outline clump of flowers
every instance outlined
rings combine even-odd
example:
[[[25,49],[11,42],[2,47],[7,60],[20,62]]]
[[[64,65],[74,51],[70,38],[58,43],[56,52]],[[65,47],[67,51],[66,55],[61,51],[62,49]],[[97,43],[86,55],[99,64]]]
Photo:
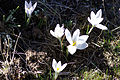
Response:
[[[89,36],[87,35],[80,35],[80,30],[78,29],[75,30],[72,36],[69,30],[64,28],[64,25],[60,26],[60,24],[57,24],[53,32],[53,30],[50,30],[50,34],[59,40],[61,44],[61,49],[62,47],[62,43],[61,39],[64,34],[65,34],[66,38],[69,43],[69,44],[70,45],[66,46],[69,53],[72,55],[78,50],[76,49],[82,50],[88,47],[88,43],[86,41],[88,40]],[[102,30],[108,30],[108,28],[100,23],[103,21],[102,14],[102,10],[100,9],[96,14],[92,11],[91,10],[90,16],[87,20],[92,24],[92,28],[91,28],[88,33],[89,35],[90,33],[93,29],[95,27],[96,27]],[[7,53],[5,52],[7,54],[6,61],[2,62],[1,60],[0,62],[1,66],[0,70],[0,74],[1,74],[5,75],[7,80],[8,80],[8,73],[9,73],[11,69],[11,65],[13,65],[15,52],[17,43],[21,33],[19,33],[19,35],[16,41],[12,57],[11,58],[11,54],[9,57],[8,52]],[[34,5],[33,6],[31,1],[28,3],[26,0],[25,2],[25,20],[26,22],[27,20],[27,25],[29,24],[31,17],[31,16],[37,5],[37,3],[36,1]],[[54,79],[56,80],[60,72],[64,70],[62,69],[65,69],[67,65],[67,63],[66,63],[62,65],[61,66],[61,61],[58,62],[54,59],[53,58],[52,64],[52,68],[53,68],[55,72]],[[6,44],[8,43],[10,39],[7,42],[6,38],[4,44],[7,45],[8,48],[12,48],[12,44],[11,46],[9,42],[9,45]],[[6,21],[7,22],[11,17],[11,16],[9,16]],[[15,11],[20,7],[18,6]],[[26,21],[26,15],[28,18]],[[10,38],[8,34],[7,37],[8,38]],[[8,60],[11,60],[10,63]],[[10,14],[12,15],[14,13]],[[8,58],[10,57],[10,59]],[[9,49],[8,50],[9,52]]]
[[[67,46],[68,51],[72,56],[76,51],[77,49],[82,50],[88,47],[88,44],[86,42],[89,36],[87,35],[81,35],[80,37],[80,30],[78,29],[75,30],[72,36],[71,35],[70,31],[67,29],[65,29],[65,34],[66,38],[70,45]],[[103,30],[107,30],[108,28],[100,23],[103,21],[102,15],[102,11],[101,9],[95,14],[92,10],[90,16],[89,18],[88,16],[88,20],[92,25],[92,27],[88,33],[89,35],[90,33],[94,27],[96,27]],[[55,59],[53,59],[52,66],[55,72],[55,77],[54,75],[55,80],[57,79],[58,75],[67,65],[67,63],[66,63],[61,66],[61,61],[60,61],[57,63]],[[51,35],[52,35],[60,40],[61,40],[61,38],[64,34],[64,24],[61,28],[59,24],[57,24],[54,31],[50,30]]]

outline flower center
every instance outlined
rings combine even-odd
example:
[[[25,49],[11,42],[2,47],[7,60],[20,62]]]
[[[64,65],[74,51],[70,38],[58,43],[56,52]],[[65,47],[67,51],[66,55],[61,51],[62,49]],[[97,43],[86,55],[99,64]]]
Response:
[[[60,68],[57,68],[57,72],[59,69]]]
[[[71,46],[75,46],[76,45],[76,41],[73,41],[73,45]]]

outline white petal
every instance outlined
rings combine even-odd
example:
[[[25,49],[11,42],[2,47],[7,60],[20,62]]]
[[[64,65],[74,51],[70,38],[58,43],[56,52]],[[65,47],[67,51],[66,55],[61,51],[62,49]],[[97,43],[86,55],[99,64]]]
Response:
[[[59,68],[61,67],[61,61],[58,62],[56,67]]]
[[[64,25],[63,23],[61,28],[65,29],[64,28]]]
[[[62,65],[60,69],[61,72],[67,65],[67,63],[66,63]]]
[[[108,28],[105,26],[101,24],[97,24],[96,27],[103,30],[107,30]]]
[[[33,7],[32,6],[31,0],[29,3],[29,8]]]
[[[80,33],[80,30],[78,28],[73,34],[72,41],[77,41],[79,37]]]
[[[56,69],[56,73],[57,71],[59,74],[61,66],[61,62],[60,60],[57,64]],[[59,69],[58,71],[57,69],[58,67]]]
[[[55,37],[56,37],[54,32],[51,30],[50,31],[51,35]]]
[[[28,4],[26,0],[25,2],[25,12],[27,13],[28,8]]]
[[[56,36],[57,34],[60,39],[64,34],[64,26],[63,26],[59,28],[60,29],[56,31]]]
[[[33,10],[34,11],[32,6],[29,10],[32,15]]]
[[[79,37],[78,43],[81,44],[82,44],[87,41],[87,40],[89,36],[87,35],[83,35]]]
[[[95,22],[94,20],[95,24],[95,25],[101,23],[103,20],[103,18],[96,18]]]
[[[91,19],[94,19],[96,17],[94,12],[92,10],[91,12],[91,16],[90,14]]]
[[[102,10],[100,9],[96,14],[96,18],[101,18],[102,16]]]
[[[26,15],[27,13],[27,17],[29,17],[29,11],[27,9]]]
[[[55,59],[54,58],[52,62],[52,66],[54,70],[55,71],[56,71],[56,67],[57,63]]]
[[[82,50],[88,47],[88,44],[86,42],[82,44],[78,44],[77,46],[77,50],[78,49]]]
[[[31,17],[31,12],[28,8],[26,11],[27,11],[26,14],[27,12],[27,17]]]
[[[61,32],[57,32],[56,34],[58,38],[61,38],[64,34],[64,32],[60,31]]]
[[[64,32],[65,28],[64,30],[64,24],[62,24],[61,31],[62,32]]]
[[[92,25],[90,17],[88,17],[88,20]]]
[[[37,5],[37,1],[33,6],[33,12],[36,7]]]
[[[28,7],[28,5],[29,5],[27,1],[25,1],[25,6]]]
[[[53,32],[56,32],[60,30],[60,25],[58,23],[55,28],[55,31]]]
[[[90,19],[88,16],[88,21],[94,26],[96,23],[96,18],[95,17]]]
[[[69,45],[68,47],[67,45],[68,51],[72,56],[74,53],[75,53],[77,48],[76,47],[76,46]]]
[[[68,29],[65,30],[65,35],[68,42],[72,45],[73,43],[71,36],[71,35]]]

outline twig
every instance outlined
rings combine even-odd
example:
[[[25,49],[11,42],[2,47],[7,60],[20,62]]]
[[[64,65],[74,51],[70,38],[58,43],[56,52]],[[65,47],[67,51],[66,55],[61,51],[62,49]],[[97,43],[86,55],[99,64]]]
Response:
[[[13,54],[12,59],[10,63],[13,63],[13,61],[15,53],[16,48],[18,41],[19,38],[21,34],[21,32],[20,32],[15,44]]]
[[[120,26],[116,28],[112,30],[111,31],[113,32],[119,29],[120,29]]]

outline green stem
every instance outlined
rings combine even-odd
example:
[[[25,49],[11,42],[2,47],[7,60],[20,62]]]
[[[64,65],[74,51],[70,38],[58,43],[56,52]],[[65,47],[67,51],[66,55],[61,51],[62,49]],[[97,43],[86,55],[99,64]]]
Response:
[[[91,27],[88,33],[89,34],[90,34],[94,27],[93,25],[92,28]]]
[[[28,26],[30,22],[31,17],[28,17],[26,24],[26,26]]]
[[[59,38],[60,45],[61,47],[62,52],[63,50],[61,38]]]
[[[86,34],[88,34],[89,28],[89,24],[87,28]]]

